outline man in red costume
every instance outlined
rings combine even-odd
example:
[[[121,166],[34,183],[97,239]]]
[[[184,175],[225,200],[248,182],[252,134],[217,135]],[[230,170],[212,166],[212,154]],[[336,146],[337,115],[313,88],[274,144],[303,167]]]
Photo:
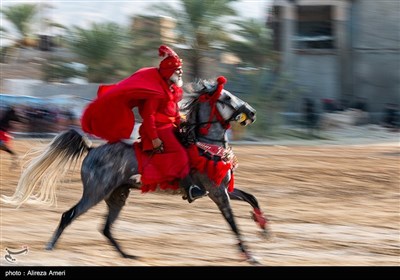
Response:
[[[158,187],[162,189],[177,189],[181,186],[186,190],[189,203],[206,194],[200,187],[193,185],[189,175],[190,170],[188,153],[175,136],[175,132],[180,123],[180,118],[178,102],[182,99],[183,92],[181,88],[183,84],[182,75],[182,62],[178,55],[169,47],[162,45],[159,49],[159,55],[165,57],[160,63],[159,68],[153,67],[139,69],[129,77],[113,85],[101,85],[98,90],[98,97],[88,105],[82,116],[81,122],[83,131],[104,139],[111,143],[120,141],[133,143],[133,139],[135,119],[132,109],[137,106],[143,121],[139,131],[141,141],[135,144],[135,148],[142,180],[142,192],[153,191]]]

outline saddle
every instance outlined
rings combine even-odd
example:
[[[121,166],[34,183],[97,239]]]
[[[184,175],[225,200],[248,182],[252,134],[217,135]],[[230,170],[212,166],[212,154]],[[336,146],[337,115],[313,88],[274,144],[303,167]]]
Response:
[[[221,161],[232,164],[232,169],[235,169],[238,165],[238,161],[236,156],[235,156],[231,147],[226,148],[213,144],[206,143],[197,141],[196,140],[195,134],[193,130],[195,127],[186,122],[182,122],[179,127],[180,128],[176,131],[176,135],[181,144],[185,147],[188,148],[193,145],[196,145],[200,154],[208,159],[216,162]]]
[[[232,165],[232,169],[236,169],[238,165],[238,161],[236,156],[235,156],[231,147],[225,148],[222,147],[217,145],[201,142],[197,142],[194,144],[198,147],[200,155],[202,155],[211,160],[218,161],[222,161],[226,163],[230,163]]]

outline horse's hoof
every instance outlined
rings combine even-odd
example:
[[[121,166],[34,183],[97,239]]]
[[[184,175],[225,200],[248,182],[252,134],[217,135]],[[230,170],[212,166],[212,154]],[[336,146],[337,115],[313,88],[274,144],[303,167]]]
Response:
[[[132,255],[127,254],[123,254],[123,257],[126,258],[131,259],[135,259],[135,260],[139,259],[139,257]]]
[[[248,262],[253,265],[261,265],[261,264],[254,256],[250,256],[247,260],[247,262]]]
[[[251,253],[245,252],[247,253],[242,253],[242,254],[244,258],[243,262],[244,261],[248,261],[247,262],[253,265],[261,265],[261,264],[258,259],[250,254]]]
[[[254,212],[250,212],[251,216],[251,217],[258,225],[262,230],[266,230],[266,228],[268,225],[268,221],[264,216],[262,211],[256,208],[255,207]]]
[[[272,231],[269,227],[268,225],[261,233],[260,231],[260,233],[262,237],[263,238],[269,241],[272,241],[274,239],[274,235]]]
[[[48,243],[45,248],[47,250],[53,250],[53,244],[49,243]]]

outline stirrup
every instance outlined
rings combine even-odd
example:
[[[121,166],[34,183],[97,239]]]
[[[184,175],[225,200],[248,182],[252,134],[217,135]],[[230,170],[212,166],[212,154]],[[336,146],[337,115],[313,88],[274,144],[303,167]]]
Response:
[[[208,193],[207,191],[203,191],[199,186],[195,185],[191,185],[189,188],[189,190],[187,192],[187,196],[186,196],[189,203],[191,203],[199,198],[206,196]]]
[[[133,175],[128,179],[131,180],[135,183],[137,184],[141,184],[142,183],[141,180],[141,174],[137,174]]]

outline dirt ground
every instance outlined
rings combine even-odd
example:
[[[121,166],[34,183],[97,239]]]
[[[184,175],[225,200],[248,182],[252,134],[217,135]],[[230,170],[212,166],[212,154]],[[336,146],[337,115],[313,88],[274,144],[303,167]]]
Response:
[[[250,217],[251,206],[243,202],[231,201],[237,223],[251,251],[263,266],[400,266],[400,146],[398,142],[358,145],[232,145],[239,160],[239,167],[235,172],[236,186],[255,195],[269,220],[273,237],[268,240],[263,239],[257,226]],[[62,214],[80,199],[82,188],[78,170],[60,183],[57,207],[43,207],[27,204],[18,209],[1,203],[1,266],[250,266],[241,257],[235,245],[235,238],[213,202],[207,197],[190,204],[177,195],[158,193],[143,194],[133,189],[127,203],[114,226],[113,233],[127,253],[139,256],[139,260],[122,259],[101,234],[107,207],[103,201],[72,223],[64,232],[53,251],[46,251],[44,248],[58,224]],[[11,195],[14,191],[21,172],[21,168],[10,170],[11,163],[9,154],[1,152],[1,195]],[[46,144],[44,140],[15,140],[12,145],[21,156],[31,148]],[[19,251],[25,248],[29,249],[25,254],[13,255],[14,261],[6,260],[7,250]],[[22,166],[26,158],[21,160]]]

